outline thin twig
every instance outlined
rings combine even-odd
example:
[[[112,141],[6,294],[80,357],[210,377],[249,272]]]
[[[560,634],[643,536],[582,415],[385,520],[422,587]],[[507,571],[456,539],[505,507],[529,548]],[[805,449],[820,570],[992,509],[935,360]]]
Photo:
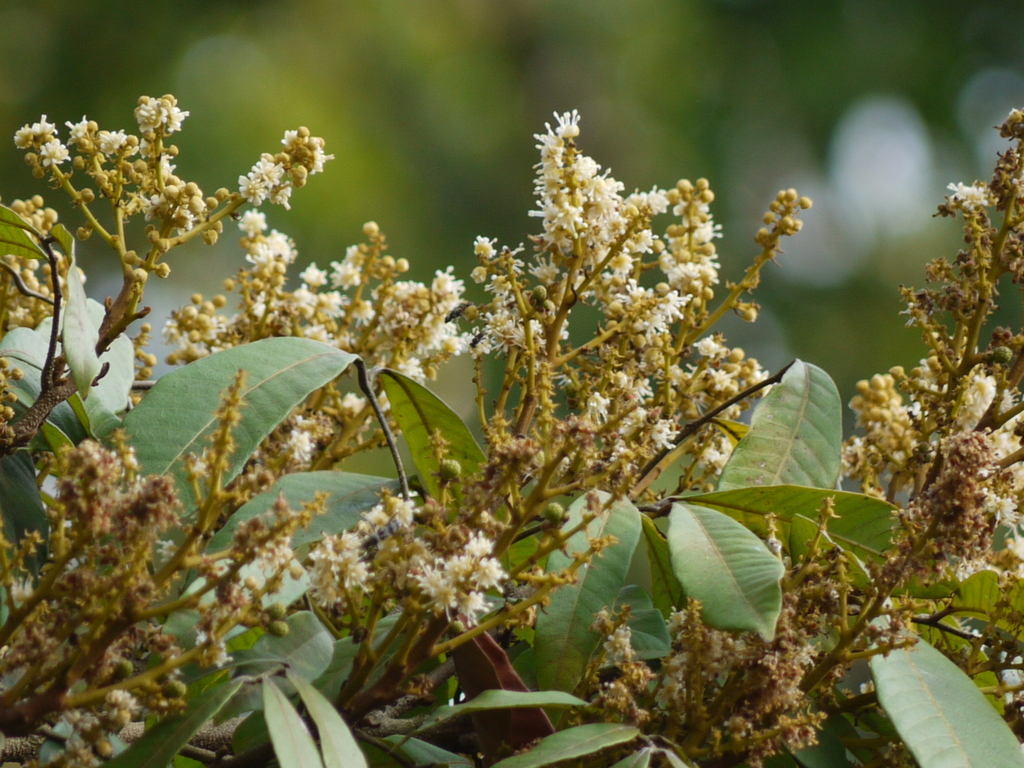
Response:
[[[53,370],[59,336],[60,315],[62,299],[57,258],[51,246],[56,240],[51,236],[41,239],[41,245],[45,252],[51,268],[51,279],[53,294],[53,314],[50,332],[50,337],[46,359],[42,372],[40,386],[42,395],[46,393],[57,383],[57,376]]]
[[[648,463],[641,472],[639,481],[631,496],[634,498],[648,486],[647,477],[656,470],[662,461],[685,440],[726,410],[736,404],[748,398],[763,388],[780,382],[785,374],[794,363],[793,360],[773,375],[745,389],[726,401],[696,419],[684,425],[676,436],[674,445],[669,448],[663,448]]]
[[[911,622],[917,624],[931,627],[936,629],[970,641],[976,640],[978,636],[944,623],[934,616],[927,616],[925,617],[912,617]]]
[[[411,501],[411,494],[408,480],[395,438],[389,426],[388,421],[373,391],[371,379],[376,377],[377,369],[368,373],[365,363],[357,357],[354,362],[357,372],[357,377],[360,389],[368,399],[378,419],[392,456],[401,485],[403,498],[407,501]]]
[[[3,261],[0,261],[0,267],[9,272],[16,286],[21,293],[28,297],[37,299],[52,305],[54,302],[52,298],[29,288],[15,267]]]

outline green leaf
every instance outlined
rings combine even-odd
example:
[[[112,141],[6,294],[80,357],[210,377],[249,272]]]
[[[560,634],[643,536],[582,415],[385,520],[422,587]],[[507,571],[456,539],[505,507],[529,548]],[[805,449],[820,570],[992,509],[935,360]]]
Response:
[[[263,694],[264,716],[277,759],[282,768],[324,768],[318,749],[303,721],[287,697],[271,679],[264,679],[262,687]]]
[[[259,674],[277,665],[283,665],[291,672],[305,680],[314,680],[327,669],[334,651],[334,638],[311,611],[303,611],[291,615],[286,620],[290,630],[286,636],[278,637],[268,632],[260,637],[251,648],[235,652],[232,657],[241,664],[241,671],[246,674]]]
[[[0,459],[0,514],[2,518],[4,536],[15,549],[27,533],[34,531],[39,533],[43,542],[39,551],[28,559],[27,564],[34,575],[38,573],[39,565],[46,561],[46,542],[48,538],[48,521],[36,479],[36,471],[29,452],[17,452]]]
[[[973,574],[958,585],[954,596],[952,605],[965,615],[973,616],[979,618],[988,618],[989,612],[993,610],[1002,597],[1001,591],[999,587],[999,575],[993,570],[982,570]]]
[[[836,517],[830,520],[826,529],[830,540],[864,558],[880,559],[891,543],[894,506],[883,500],[855,493],[791,485],[773,485],[769,487],[753,487],[685,497],[687,503],[710,507],[726,514],[760,536],[766,536],[768,532],[766,517],[772,514],[781,529],[777,535],[784,541],[789,538],[788,524],[796,514],[817,522],[826,499],[833,498]]]
[[[63,224],[58,223],[51,229],[50,234],[57,242],[70,263],[74,264],[74,239],[70,233]]]
[[[758,632],[767,642],[773,638],[782,600],[780,580],[784,573],[784,567],[779,558],[772,554],[759,538],[742,525],[720,512],[680,502],[671,505],[668,541],[674,570],[687,596],[702,601],[702,618],[708,625],[719,629]]]
[[[364,756],[347,725],[330,702],[317,690],[303,679],[289,672],[288,679],[295,687],[316,725],[320,739],[325,768],[366,768],[367,764]]]
[[[240,421],[233,433],[236,445],[224,483],[234,478],[263,439],[310,393],[330,382],[347,368],[355,356],[319,342],[295,337],[265,339],[222,351],[165,374],[142,400],[124,419],[123,426],[145,474],[171,473],[178,482],[179,492],[186,509],[191,509],[195,501],[185,470],[185,457],[190,454],[201,455],[217,425],[215,411],[219,408],[222,394],[233,382],[240,368],[246,372]]]
[[[240,673],[254,677],[282,665],[304,680],[314,680],[324,673],[330,663],[334,649],[333,637],[310,611],[296,613],[288,617],[289,633],[281,638],[268,633],[262,635],[250,649],[233,651],[230,665],[238,668]],[[234,716],[243,712],[257,710],[262,707],[263,696],[255,682],[244,686],[225,708],[225,717]],[[282,680],[282,685],[287,687],[287,683]]]
[[[492,768],[538,768],[557,762],[591,755],[611,747],[633,741],[640,733],[639,729],[628,725],[609,723],[596,723],[579,726],[558,732],[544,739],[528,752],[505,759],[495,764]]]
[[[101,365],[96,351],[99,335],[89,316],[83,280],[75,261],[73,241],[62,224],[58,224],[52,231],[64,250],[69,263],[66,281],[67,293],[63,316],[62,339],[66,360],[82,400],[87,400],[93,381],[99,373]]]
[[[682,589],[672,567],[668,543],[665,537],[657,527],[654,521],[646,515],[641,517],[652,582],[652,599],[654,604],[666,619],[674,609],[683,606],[685,600]]]
[[[610,768],[648,768],[652,756],[657,750],[651,747],[645,747],[640,750],[613,764]]]
[[[564,528],[569,529],[579,524],[587,510],[598,512],[585,531],[578,532],[569,539],[566,546],[569,555],[554,551],[548,558],[547,569],[551,573],[561,571],[572,563],[572,554],[589,550],[589,539],[611,535],[618,539],[618,543],[608,547],[587,566],[577,570],[577,583],[561,587],[553,593],[551,604],[537,616],[535,642],[538,678],[541,689],[572,691],[579,682],[592,655],[604,638],[589,629],[597,612],[612,605],[624,583],[641,530],[641,513],[630,502],[622,500],[611,503],[609,495],[602,492],[594,492],[577,500],[568,508],[568,520]]]
[[[891,651],[887,656],[873,656],[870,663],[879,700],[899,734],[922,768],[1020,768],[1024,761],[1017,739],[969,677],[941,653],[922,639],[912,648]]]
[[[839,476],[842,433],[842,407],[836,386],[825,372],[813,365],[797,360],[754,411],[749,431],[737,445],[719,480],[718,490],[723,491],[746,487],[788,484],[834,489]]]
[[[463,479],[472,476],[487,459],[467,427],[455,412],[431,391],[408,377],[391,370],[382,370],[378,375],[389,400],[391,411],[408,445],[422,483],[432,497],[440,498],[441,484],[439,477],[440,462],[436,453],[433,437],[436,433],[448,444],[441,459],[456,459],[461,466]]]
[[[77,393],[68,401],[91,436],[101,439],[121,425],[121,420],[116,416],[127,409],[135,373],[134,364],[134,346],[128,337],[123,334],[116,338],[99,358],[100,365],[107,364],[108,371],[91,391],[88,399],[83,402]],[[86,306],[89,319],[98,332],[106,315],[105,306],[90,298],[86,298]],[[34,332],[42,338],[42,360],[45,356],[46,342],[49,336],[52,318],[45,318]]]
[[[270,738],[262,710],[262,695],[260,701],[260,709],[252,712],[241,721],[232,734],[232,748],[235,754],[241,754],[268,742]]]
[[[352,641],[351,637],[346,637],[335,641],[330,662],[321,675],[313,681],[314,686],[330,700],[335,700],[340,692],[342,684],[347,680],[354,660],[359,650],[360,646]]]
[[[230,547],[236,529],[242,523],[269,511],[281,494],[293,509],[313,500],[317,492],[329,493],[324,514],[316,517],[313,525],[295,532],[292,541],[293,548],[317,541],[325,534],[337,534],[352,527],[359,521],[361,513],[373,507],[379,500],[379,492],[386,487],[397,493],[399,487],[397,481],[379,477],[335,471],[314,471],[288,475],[279,479],[269,490],[255,497],[241,507],[213,537],[208,547],[208,551],[219,551]]]
[[[181,748],[185,746],[197,731],[216,715],[241,686],[243,681],[238,679],[210,689],[189,703],[184,713],[163,719],[145,733],[142,738],[117,757],[105,764],[107,768],[146,768],[165,765],[171,761]]]
[[[435,710],[413,733],[420,732],[452,717],[483,711],[545,707],[546,708],[566,708],[588,706],[586,701],[562,691],[523,691],[491,689],[482,692],[469,701],[458,705],[444,705]]]
[[[473,768],[474,762],[466,757],[448,751],[427,742],[417,739],[398,734],[384,738],[384,742],[392,746],[390,751],[403,756],[410,763],[417,768],[440,768],[444,765],[448,768]],[[393,761],[386,764],[401,765]]]
[[[13,254],[27,259],[48,261],[46,254],[41,248],[28,234],[30,232],[38,236],[38,232],[15,212],[6,206],[0,205],[0,254]]]
[[[617,611],[626,605],[631,605],[631,611],[628,625],[631,631],[631,644],[638,658],[646,660],[663,657],[671,651],[671,641],[664,616],[656,609],[647,593],[641,588],[635,585],[627,585],[621,589],[614,606]]]

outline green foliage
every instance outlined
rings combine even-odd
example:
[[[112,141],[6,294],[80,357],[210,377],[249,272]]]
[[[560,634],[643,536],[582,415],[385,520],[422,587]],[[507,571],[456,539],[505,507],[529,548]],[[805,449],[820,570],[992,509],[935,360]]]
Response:
[[[780,582],[785,570],[781,561],[766,548],[763,542],[746,528],[720,513],[684,503],[676,503],[672,507],[668,537],[674,571],[687,597],[702,601],[702,617],[710,626],[720,629],[758,632],[767,642],[773,638],[782,600]]]
[[[721,491],[753,487],[789,484],[828,489],[834,488],[839,477],[842,434],[841,406],[838,392],[830,377],[816,366],[796,360],[755,412],[749,431],[740,441],[719,480],[717,488]]]
[[[458,462],[459,474],[463,477],[472,477],[486,461],[486,457],[467,427],[448,405],[425,387],[406,376],[391,370],[382,370],[379,375],[384,390],[389,400],[394,418],[409,447],[423,486],[432,497],[440,499],[443,486],[448,485],[441,476],[442,462],[446,460]]]
[[[1021,146],[1001,157],[993,183],[953,190],[939,213],[964,217],[971,248],[928,272],[944,288],[903,294],[931,352],[920,368],[866,379],[851,403],[862,432],[842,442],[842,404],[830,376],[800,359],[773,376],[713,329],[727,312],[755,321],[760,310],[750,295],[812,203],[792,190],[779,191],[754,238],[760,250],[739,282],[719,279],[710,184],[702,179],[623,198],[618,183],[580,152],[578,115],[566,113],[540,137],[537,194],[543,221],[532,258],[483,236],[473,244],[485,301],[467,301],[464,280],[440,270],[429,285],[410,280],[375,222],[329,271],[310,264],[288,288],[295,247],[246,204],[283,203],[331,158],[305,128],[291,131],[230,190],[206,196],[165,162],[185,113],[167,96],[138,102],[139,137],[75,123],[69,149],[45,117],[15,135],[34,173],[70,193],[85,220],[75,235],[105,241],[125,276],[122,290],[103,304],[86,299],[70,233],[35,199],[0,208],[0,513],[4,522],[0,554],[0,734],[45,734],[39,760],[57,768],[103,758],[115,766],[212,764],[221,758],[200,744],[214,738],[233,764],[312,768],[457,765],[538,768],[575,761],[601,768],[740,765],[829,768],[918,762],[924,768],[1019,765],[1024,541],[1019,514],[1024,333],[998,328],[987,349],[981,341],[1001,278],[1024,279],[1008,245],[1024,237],[1017,211],[1024,113],[1013,113],[1000,130]],[[237,217],[247,265],[225,284],[238,306],[229,317],[227,296],[196,296],[165,325],[175,369],[151,383],[150,332],[141,303],[149,279],[170,276],[166,253],[198,236],[211,245]],[[462,353],[474,357],[477,423],[471,428],[427,386],[447,360]],[[358,454],[388,450],[397,479],[352,472]],[[145,211],[149,223],[138,253],[125,244],[126,220]],[[409,448],[420,483],[405,476],[396,433]],[[131,747],[117,737],[130,721],[147,727]],[[853,689],[867,659],[876,688]],[[96,200],[113,202],[112,224],[97,215]],[[659,231],[651,223],[670,208],[678,220]],[[243,715],[222,733],[210,725]],[[987,209],[1007,214],[997,229]]]
[[[175,476],[186,507],[193,495],[186,464],[188,457],[199,459],[218,422],[212,406],[242,371],[244,384],[240,395],[245,405],[233,435],[237,443],[222,479],[229,482],[241,469],[262,440],[308,395],[340,375],[355,357],[315,341],[285,338],[266,340],[228,350],[167,374],[125,418],[123,428],[127,439],[135,448],[142,471],[149,473],[169,473]]]
[[[555,592],[550,605],[538,616],[534,646],[537,660],[538,682],[542,688],[573,692],[579,684],[592,655],[601,643],[601,635],[590,630],[596,613],[611,603],[624,585],[631,558],[639,540],[641,521],[639,511],[629,502],[614,502],[595,515],[588,498],[582,498],[569,507],[565,530],[572,530],[585,524],[584,528],[571,536],[566,543],[566,555],[556,551],[549,556],[547,567],[550,572],[558,572],[573,562],[573,556],[584,554],[590,549],[592,539],[613,535],[617,542],[603,550],[577,579],[576,583]],[[603,506],[607,496],[600,498]]]
[[[975,685],[952,661],[923,640],[918,640],[914,648],[893,650],[887,656],[875,656],[870,663],[880,702],[908,747],[922,768],[980,768],[984,766],[1023,766],[1024,758],[1016,738]]]

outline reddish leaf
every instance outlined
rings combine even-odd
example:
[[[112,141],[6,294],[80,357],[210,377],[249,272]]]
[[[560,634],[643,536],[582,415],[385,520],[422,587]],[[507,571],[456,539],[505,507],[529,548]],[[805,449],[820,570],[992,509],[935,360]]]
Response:
[[[535,740],[554,733],[554,729],[544,709],[539,708],[494,710],[474,713],[472,717],[486,764],[490,765],[498,759],[524,747]],[[484,691],[496,689],[519,691],[529,690],[514,669],[505,652],[491,635],[485,633],[456,648],[452,655],[459,682],[469,701]]]

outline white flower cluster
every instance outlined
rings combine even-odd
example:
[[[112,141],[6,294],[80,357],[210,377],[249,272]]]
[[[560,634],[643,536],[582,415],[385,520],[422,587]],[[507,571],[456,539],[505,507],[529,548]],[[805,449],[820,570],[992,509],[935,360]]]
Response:
[[[468,625],[475,624],[479,616],[488,610],[484,592],[499,585],[505,574],[498,560],[490,556],[494,544],[478,532],[474,532],[466,544],[463,552],[446,559],[437,559],[431,564],[425,565],[416,578],[422,592],[435,612],[439,614],[454,611],[465,618]]]
[[[181,110],[177,105],[177,99],[170,94],[159,98],[141,96],[134,114],[141,131],[159,133],[165,136],[179,131],[185,118],[189,116],[190,112]]]
[[[55,167],[68,160],[70,155],[68,149],[57,137],[57,126],[47,121],[47,115],[42,115],[39,121],[31,125],[27,124],[17,131],[14,136],[14,141],[16,148],[24,150],[35,150],[39,153],[40,162],[43,167]]]
[[[948,198],[950,208],[966,211],[978,211],[996,204],[996,200],[988,185],[982,182],[975,182],[972,186],[961,183],[951,183],[946,186],[953,194]]]
[[[419,594],[422,602],[438,614],[456,612],[472,625],[488,609],[484,591],[497,587],[506,575],[496,557],[490,557],[494,544],[480,531],[472,532],[463,548],[456,554],[443,557],[431,553],[423,540],[413,537],[415,505],[398,497],[386,496],[383,501],[365,513],[354,528],[337,535],[325,535],[309,555],[310,594],[321,606],[343,613],[361,599],[362,594],[383,589],[400,596]],[[401,569],[401,574],[394,573],[396,567]]]
[[[277,155],[264,153],[247,174],[239,177],[239,194],[252,205],[258,207],[266,200],[290,209],[290,197],[295,187],[304,185],[307,176],[322,172],[325,162],[335,157],[324,153],[324,139],[311,136],[307,129],[287,130],[282,141],[285,150]]]
[[[543,302],[573,292],[583,302],[598,306],[616,342],[596,347],[592,379],[582,381],[584,413],[596,427],[614,420],[621,446],[639,441],[663,450],[673,447],[678,425],[672,415],[673,398],[689,399],[687,419],[764,379],[766,374],[740,350],[727,349],[716,336],[698,340],[695,350],[705,359],[689,363],[675,340],[699,322],[719,280],[714,240],[721,234],[710,213],[713,196],[706,181],[680,182],[675,189],[623,194],[624,186],[576,147],[580,116],[573,112],[557,115],[557,125],[536,136],[541,156],[535,186],[539,207],[530,214],[543,220],[543,232],[535,238],[537,256],[529,268],[518,256],[522,249],[498,249],[493,239],[478,237],[473,247],[480,263],[471,276],[495,297],[480,314],[472,346],[475,355],[545,347],[567,339],[567,325],[551,321],[554,310]],[[524,312],[524,291],[516,285],[527,272],[539,282],[528,297],[539,305],[537,313]],[[678,218],[663,238],[652,231],[651,219],[671,209]],[[727,441],[714,441],[712,458],[704,464],[713,471],[723,465],[731,449]],[[655,285],[643,284],[640,278],[654,266],[665,278]],[[737,406],[722,417],[735,418],[743,406]]]

